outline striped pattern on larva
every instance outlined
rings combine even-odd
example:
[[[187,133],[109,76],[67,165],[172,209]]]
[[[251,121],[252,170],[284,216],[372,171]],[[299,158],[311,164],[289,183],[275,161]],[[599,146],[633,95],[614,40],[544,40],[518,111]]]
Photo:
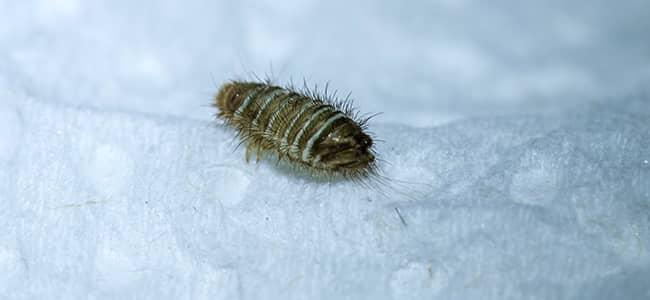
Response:
[[[246,160],[249,160],[251,153],[255,152],[258,159],[262,153],[272,153],[281,160],[285,160],[315,176],[341,176],[354,179],[360,179],[375,173],[375,155],[372,149],[372,138],[364,132],[366,120],[358,120],[347,102],[331,101],[326,94],[322,96],[312,92],[303,92],[290,88],[284,88],[266,83],[233,81],[225,84],[220,88],[214,100],[214,104],[219,110],[218,116],[235,129],[246,145]]]

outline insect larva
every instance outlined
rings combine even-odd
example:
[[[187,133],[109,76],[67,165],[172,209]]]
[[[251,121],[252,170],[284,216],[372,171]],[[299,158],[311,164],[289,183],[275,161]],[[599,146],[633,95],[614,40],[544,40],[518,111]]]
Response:
[[[339,176],[355,179],[362,179],[376,172],[375,155],[372,148],[373,142],[372,138],[364,132],[367,119],[359,120],[352,111],[350,103],[332,100],[326,95],[319,95],[315,92],[303,91],[272,85],[268,83],[233,81],[223,84],[215,97],[213,105],[219,109],[218,116],[237,131],[246,147],[246,162],[250,159],[251,153],[255,152],[258,160],[261,154],[268,153],[274,154],[280,160],[285,160],[315,176],[335,177]]]

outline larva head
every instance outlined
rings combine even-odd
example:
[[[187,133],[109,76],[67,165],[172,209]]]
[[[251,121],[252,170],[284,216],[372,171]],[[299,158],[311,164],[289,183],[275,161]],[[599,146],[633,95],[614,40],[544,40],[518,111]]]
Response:
[[[222,85],[215,97],[214,105],[219,109],[222,115],[232,115],[237,109],[240,105],[244,98],[243,95],[247,92],[256,87],[257,85],[247,83],[233,82],[229,82]]]
[[[371,148],[373,143],[371,137],[364,133],[360,127],[350,121],[340,124],[340,126],[332,128],[331,132],[323,139],[316,149],[316,155],[320,158],[320,162],[329,168],[348,174],[366,174],[373,166],[375,158]]]

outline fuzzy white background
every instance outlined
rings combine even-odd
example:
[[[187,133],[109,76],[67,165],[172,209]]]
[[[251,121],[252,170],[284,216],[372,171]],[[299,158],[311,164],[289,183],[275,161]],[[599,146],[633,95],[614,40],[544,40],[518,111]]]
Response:
[[[23,1],[0,0],[0,299],[650,299],[650,37],[650,5],[645,1],[441,1],[81,1],[77,0]],[[395,180],[381,191],[343,182],[327,184],[299,177],[268,162],[245,164],[242,149],[236,150],[232,132],[214,121],[214,109],[208,106],[219,84],[232,78],[251,78],[251,73],[271,76],[278,84],[293,81],[330,86],[352,95],[362,112],[384,112],[370,126],[379,138],[384,174]]]

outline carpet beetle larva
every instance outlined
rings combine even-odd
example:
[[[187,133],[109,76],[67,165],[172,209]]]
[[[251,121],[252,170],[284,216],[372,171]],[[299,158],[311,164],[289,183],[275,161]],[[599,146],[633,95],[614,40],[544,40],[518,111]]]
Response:
[[[280,160],[285,160],[315,176],[335,177],[339,176],[354,179],[362,179],[376,173],[376,161],[373,149],[373,139],[365,132],[367,119],[360,119],[354,112],[349,101],[338,101],[327,95],[327,91],[321,96],[317,91],[299,90],[277,86],[266,82],[231,81],[222,85],[214,99],[213,105],[219,109],[218,117],[222,118],[226,123],[236,129],[242,143],[246,143],[246,162],[250,159],[251,153],[255,153],[258,159],[262,153],[272,153]]]

